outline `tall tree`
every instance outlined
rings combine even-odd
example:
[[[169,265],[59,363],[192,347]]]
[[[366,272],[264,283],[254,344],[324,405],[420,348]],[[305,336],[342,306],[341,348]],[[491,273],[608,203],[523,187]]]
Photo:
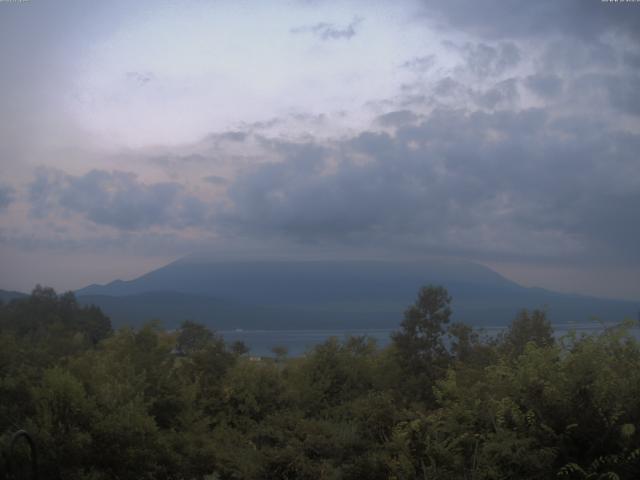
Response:
[[[177,340],[176,347],[180,354],[188,355],[204,349],[212,343],[214,339],[214,334],[205,326],[199,323],[188,320],[182,322]]]
[[[448,362],[448,354],[443,341],[445,330],[445,325],[449,323],[452,312],[450,306],[452,298],[444,287],[430,285],[420,288],[416,302],[405,311],[400,331],[392,333],[392,340],[397,352],[398,360],[401,366],[412,378],[410,391],[426,400],[432,399],[432,388],[435,381],[443,375]]]
[[[511,324],[503,338],[503,347],[507,353],[513,356],[517,356],[523,353],[527,343],[532,342],[539,347],[549,346],[554,344],[553,329],[544,310],[533,310],[530,314],[526,309],[519,312],[517,316]]]

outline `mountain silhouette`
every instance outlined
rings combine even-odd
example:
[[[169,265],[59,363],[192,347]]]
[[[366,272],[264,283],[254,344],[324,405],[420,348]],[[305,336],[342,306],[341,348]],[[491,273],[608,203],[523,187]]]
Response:
[[[80,302],[98,304],[111,318],[115,325],[141,323],[152,318],[159,319],[169,328],[186,319],[198,321],[217,329],[275,329],[392,328],[398,325],[406,308],[413,302],[420,287],[430,284],[444,285],[453,297],[453,320],[480,326],[496,326],[508,324],[520,309],[546,308],[552,323],[584,322],[595,316],[606,322],[616,322],[636,315],[638,304],[634,302],[558,293],[538,288],[525,288],[482,265],[467,261],[434,259],[415,261],[326,261],[244,260],[222,261],[189,256],[129,281],[118,280],[104,285],[91,285],[75,292]]]

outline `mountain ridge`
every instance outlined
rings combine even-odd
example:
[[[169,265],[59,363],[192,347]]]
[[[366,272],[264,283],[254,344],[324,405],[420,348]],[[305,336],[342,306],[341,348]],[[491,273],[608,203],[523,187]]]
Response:
[[[414,300],[419,288],[427,284],[445,285],[453,297],[453,319],[476,325],[503,325],[508,323],[521,308],[548,308],[552,321],[565,323],[586,320],[592,316],[598,316],[608,321],[619,321],[630,316],[635,318],[637,307],[635,302],[606,299],[555,292],[535,287],[523,287],[485,266],[471,262],[435,260],[409,261],[368,260],[332,261],[314,260],[304,261],[268,260],[202,261],[187,257],[176,261],[128,281],[117,280],[104,285],[91,285],[76,291],[79,301],[96,303],[118,323],[139,322],[149,318],[159,318],[172,325],[186,318],[199,321],[218,329],[239,328],[247,329],[306,328],[381,328],[398,326],[403,312]]]
[[[193,257],[185,257],[128,281],[116,280],[103,285],[93,284],[75,291],[80,304],[96,304],[111,318],[114,326],[130,325],[136,326],[152,319],[159,319],[169,328],[177,327],[184,319],[198,321],[216,329],[292,329],[393,328],[398,326],[407,307],[413,303],[420,287],[429,284],[444,285],[452,296],[453,321],[461,321],[476,326],[498,326],[508,324],[521,309],[547,308],[552,323],[583,322],[595,316],[605,321],[617,322],[629,317],[636,318],[640,302],[600,298],[583,295],[562,293],[535,287],[524,287],[485,266],[471,262],[434,259],[415,261],[365,260],[333,261],[319,260],[205,260]],[[7,302],[27,294],[0,290],[0,300]]]

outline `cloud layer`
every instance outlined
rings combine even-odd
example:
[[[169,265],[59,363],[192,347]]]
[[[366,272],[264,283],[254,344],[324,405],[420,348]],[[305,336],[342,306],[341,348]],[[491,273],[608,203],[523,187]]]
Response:
[[[611,130],[608,125],[569,117],[555,118],[541,108],[515,112],[471,113],[460,110],[436,110],[415,125],[403,125],[391,132],[363,132],[351,138],[321,146],[310,144],[289,145],[281,162],[264,164],[237,178],[229,192],[233,204],[224,218],[228,224],[252,234],[280,234],[300,241],[379,242],[392,246],[405,241],[414,248],[456,254],[562,258],[599,255],[611,259],[639,262],[640,226],[637,206],[640,200],[640,164],[635,153],[640,147],[640,136]],[[398,113],[400,118],[408,117],[407,112]],[[615,160],[611,159],[611,151],[617,151]]]
[[[61,171],[50,169],[40,169],[29,187],[29,197],[32,215],[39,218],[52,217],[58,214],[75,214],[98,225],[109,226],[122,231],[138,230],[154,226],[161,226],[179,228],[203,224],[206,214],[205,204],[196,197],[185,192],[185,188],[175,182],[163,182],[148,184],[139,181],[136,175],[130,172],[93,170],[81,176],[68,175]]]
[[[75,29],[63,18],[74,2],[62,2],[60,9],[18,10],[8,4],[0,4],[9,14],[0,20],[0,54],[8,73],[0,79],[0,96],[7,113],[0,127],[0,248],[78,250],[127,249],[177,256],[213,245],[221,249],[243,246],[276,250],[373,251],[407,255],[444,254],[477,260],[566,265],[604,264],[608,269],[640,267],[640,12],[640,3],[589,0],[493,1],[409,1],[386,7],[355,2],[291,2],[286,13],[257,6],[254,17],[232,3],[209,6],[187,2],[188,7],[151,9],[145,0],[128,17],[124,2],[101,7],[107,23]],[[9,40],[53,13],[59,21],[19,46]],[[45,64],[42,75],[37,66],[49,57],[60,61]]]
[[[597,256],[608,261],[639,263],[640,224],[637,207],[640,203],[640,167],[636,152],[640,151],[640,135],[619,131],[600,121],[553,114],[544,109],[534,108],[517,111],[473,112],[443,108],[424,115],[407,110],[387,113],[372,123],[387,129],[366,131],[337,140],[294,141],[247,134],[240,139],[244,144],[252,138],[268,161],[249,164],[229,178],[209,174],[201,179],[214,190],[196,193],[178,182],[145,183],[131,172],[93,170],[79,177],[50,169],[40,169],[28,189],[31,212],[36,218],[76,215],[86,221],[127,233],[157,226],[179,231],[187,226],[224,236],[275,237],[288,244],[350,245],[359,244],[389,248],[409,248],[421,253],[444,253],[485,258],[504,258],[573,260]],[[196,163],[201,169],[211,158],[200,154]]]

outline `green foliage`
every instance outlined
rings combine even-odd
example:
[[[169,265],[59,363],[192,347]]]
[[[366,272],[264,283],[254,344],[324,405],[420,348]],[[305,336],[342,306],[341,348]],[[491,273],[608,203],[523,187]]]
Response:
[[[554,344],[553,330],[544,310],[535,310],[530,313],[526,310],[522,310],[511,324],[503,338],[503,347],[508,355],[515,357],[522,354],[527,344],[531,342],[540,347],[550,346]]]
[[[214,341],[214,334],[205,326],[195,322],[187,320],[183,322],[180,328],[176,343],[176,348],[178,352],[184,355],[187,355],[195,353],[204,349]]]
[[[31,297],[0,306],[0,450],[5,451],[11,433],[24,427],[34,435],[39,448],[41,479],[415,479],[639,479],[640,475],[640,346],[626,323],[597,335],[577,336],[574,332],[556,341],[544,311],[521,312],[501,339],[489,339],[465,324],[449,324],[451,298],[441,286],[422,289],[388,348],[381,349],[368,337],[331,338],[298,358],[288,358],[282,350],[276,360],[247,358],[245,345],[227,345],[220,336],[201,325],[185,321],[177,332],[166,332],[156,323],[113,331],[99,309],[79,307],[70,293],[58,297],[51,289],[37,287]]]
[[[443,375],[449,359],[449,355],[444,343],[445,326],[449,321],[452,312],[450,306],[451,298],[446,289],[430,285],[419,290],[417,301],[405,311],[404,318],[401,324],[401,331],[392,334],[392,339],[395,346],[398,360],[410,380],[406,387],[417,397],[428,401],[432,399],[432,387],[435,381]]]

